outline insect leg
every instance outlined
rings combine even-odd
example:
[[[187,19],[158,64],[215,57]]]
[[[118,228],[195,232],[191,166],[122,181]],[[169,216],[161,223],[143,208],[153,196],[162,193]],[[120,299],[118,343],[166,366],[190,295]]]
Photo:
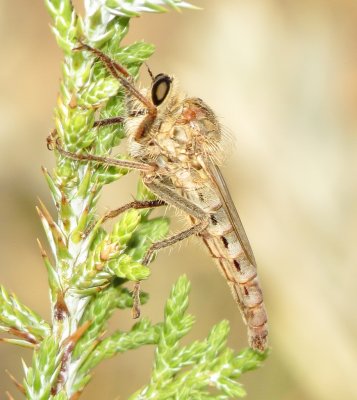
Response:
[[[143,201],[135,200],[120,207],[116,209],[110,211],[105,214],[100,219],[101,224],[108,220],[116,217],[126,211],[132,209],[143,209],[154,208],[166,205],[164,201],[158,199],[154,200]],[[95,223],[91,225],[84,231],[83,236],[86,237],[91,231],[96,224]]]
[[[94,122],[93,127],[97,127],[99,128],[105,126],[113,125],[125,122],[123,117],[111,117],[113,118],[108,118],[100,120]]]
[[[60,142],[59,138],[56,138],[56,129],[54,129],[47,138],[47,147],[51,150],[55,149],[62,155],[71,159],[79,161],[92,161],[104,164],[142,171],[151,172],[156,170],[158,168],[156,166],[136,161],[129,160],[125,160],[117,159],[109,157],[97,156],[90,154],[79,154],[71,152],[64,150]]]
[[[173,189],[156,181],[152,182],[146,182],[144,181],[145,185],[155,194],[165,202],[185,212],[199,221],[189,228],[163,240],[153,243],[146,253],[142,262],[142,264],[147,265],[150,261],[155,251],[170,246],[187,238],[193,235],[195,235],[205,230],[209,223],[209,215],[196,205],[179,194]],[[133,318],[138,318],[140,315],[140,300],[139,296],[140,292],[140,282],[136,282],[133,292]]]
[[[107,65],[109,69],[113,68],[114,69],[118,72],[123,75],[127,78],[131,78],[131,76],[127,69],[125,67],[118,63],[113,60],[101,51],[98,49],[92,47],[80,40],[79,39],[80,46],[77,47],[72,50],[77,51],[86,50],[91,52],[95,55],[102,60],[103,63]],[[116,77],[117,77],[115,73],[112,74]]]
[[[208,220],[209,216],[204,210],[195,204],[178,193],[176,191],[172,186],[162,183],[156,179],[152,181],[147,181],[144,176],[143,180],[144,184],[148,187],[150,191],[162,200],[180,210],[200,221]]]
[[[166,203],[159,199],[155,199],[157,200],[153,200],[143,201],[135,200],[120,207],[116,209],[112,210],[108,212],[102,217],[101,222],[103,223],[109,219],[117,217],[117,216],[126,211],[130,209],[143,209],[154,208],[166,205]]]
[[[129,94],[130,94],[140,101],[147,110],[147,112],[144,118],[140,124],[135,135],[136,140],[145,135],[145,134],[151,127],[156,118],[157,114],[157,109],[153,103],[149,99],[142,95],[138,89],[132,84],[131,80],[132,78],[127,70],[123,66],[116,62],[99,50],[92,47],[80,41],[80,46],[73,50],[85,50],[89,51],[98,57],[104,64],[113,77],[119,80],[119,81]]]
[[[100,120],[94,122],[93,127],[93,128],[97,127],[100,128],[100,127],[112,125],[121,123],[125,122],[123,117],[110,117],[112,118],[108,118]],[[57,147],[58,147],[56,142],[58,136],[57,129],[53,129],[47,137],[46,140],[48,150],[52,151],[53,150]]]
[[[150,261],[154,253],[158,250],[168,247],[185,239],[191,236],[199,233],[206,229],[208,225],[208,220],[203,220],[189,228],[158,242],[154,242],[147,251],[142,262],[143,265],[147,265]],[[135,283],[133,290],[133,303],[132,312],[133,318],[138,318],[140,315],[140,286],[141,282],[139,281]]]
[[[156,111],[156,107],[145,97],[138,91],[131,81],[132,77],[126,69],[120,64],[113,60],[105,54],[99,50],[92,47],[80,41],[81,45],[73,50],[85,50],[89,51],[99,58],[103,63],[106,67],[112,76],[119,80],[126,90],[139,100],[148,110],[153,109]]]
[[[162,200],[178,209],[183,211],[194,218],[197,222],[189,228],[181,232],[163,240],[152,244],[144,257],[143,264],[148,264],[152,256],[155,251],[172,245],[188,237],[199,233],[205,229],[209,222],[209,215],[203,210],[195,204],[190,201],[179,194],[173,189],[167,185],[165,185],[156,181],[151,182],[147,182],[144,180],[145,185]]]
[[[99,120],[95,121],[93,125],[93,128],[97,127],[98,128],[105,126],[120,124],[124,122],[124,118],[120,116],[116,116],[118,117],[112,117]],[[137,112],[133,112],[128,115],[131,117],[135,117],[142,114],[143,113],[139,111]]]
[[[208,220],[204,220],[199,222],[191,227],[176,234],[171,236],[166,239],[153,243],[146,253],[144,258],[142,262],[143,265],[147,265],[150,261],[155,251],[159,250],[172,245],[185,239],[191,236],[199,233],[206,229],[208,224]]]

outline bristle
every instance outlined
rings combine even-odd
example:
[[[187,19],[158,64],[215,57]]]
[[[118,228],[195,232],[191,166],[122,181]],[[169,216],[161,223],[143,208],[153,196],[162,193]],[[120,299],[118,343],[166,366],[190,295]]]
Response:
[[[24,386],[18,381],[17,380],[8,370],[5,370],[5,372],[9,377],[16,387],[22,394],[26,394],[26,392]]]
[[[5,393],[8,400],[15,400],[15,398],[11,395],[9,391],[6,391]]]

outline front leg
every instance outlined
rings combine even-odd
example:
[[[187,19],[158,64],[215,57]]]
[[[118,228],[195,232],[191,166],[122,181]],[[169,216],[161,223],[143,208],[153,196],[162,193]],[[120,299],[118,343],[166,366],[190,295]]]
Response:
[[[133,78],[126,69],[125,67],[113,60],[101,51],[88,45],[80,41],[80,46],[79,46],[73,50],[85,50],[89,51],[100,59],[103,63],[111,75],[117,79],[122,85],[130,97],[136,98],[143,106],[146,111],[145,116],[139,125],[135,134],[135,139],[138,140],[148,132],[149,132],[157,116],[157,109],[151,100],[142,94],[132,83]]]

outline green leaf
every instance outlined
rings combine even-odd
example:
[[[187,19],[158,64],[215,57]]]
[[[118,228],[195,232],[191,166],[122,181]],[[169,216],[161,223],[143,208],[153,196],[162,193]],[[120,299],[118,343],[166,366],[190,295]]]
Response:
[[[80,367],[74,389],[80,391],[89,382],[90,378],[89,372],[102,361],[112,357],[119,353],[138,348],[144,345],[154,344],[158,343],[161,326],[160,325],[152,326],[150,322],[146,319],[143,319],[135,324],[129,332],[124,332],[118,331],[100,342],[95,348],[87,357]]]
[[[121,48],[118,54],[112,54],[119,62],[127,67],[132,76],[136,76],[140,67],[145,61],[149,59],[154,52],[156,48],[151,44],[147,43],[143,41],[140,41],[125,47]]]
[[[58,393],[54,396],[52,396],[51,395],[50,400],[69,400],[69,398],[65,392],[64,390]]]
[[[192,9],[199,9],[188,2],[184,1],[176,0],[157,0],[153,1],[147,0],[106,0],[106,5],[109,12],[115,15],[119,16],[136,17],[140,15],[140,13],[147,12],[160,13],[164,13],[168,11],[168,7],[172,7],[175,11],[179,11],[181,8]]]
[[[204,399],[217,398],[224,399],[241,397],[245,395],[245,391],[236,379],[244,372],[258,367],[261,362],[267,355],[249,350],[245,350],[238,354],[226,346],[227,337],[229,332],[229,325],[227,321],[223,321],[214,327],[207,338],[202,341],[197,341],[185,346],[180,346],[180,340],[190,329],[194,319],[185,313],[188,305],[189,282],[183,275],[174,286],[165,308],[165,320],[161,330],[159,340],[155,354],[155,361],[149,384],[145,387],[131,396],[130,399]],[[216,391],[218,396],[210,396],[213,387]]]
[[[98,293],[93,297],[88,305],[82,318],[80,325],[82,325],[87,321],[92,321],[89,327],[76,345],[73,355],[74,359],[79,358],[87,349],[96,344],[95,342],[103,335],[107,328],[107,322],[110,318],[115,310],[116,309],[123,309],[132,307],[133,303],[132,296],[128,289],[119,286],[111,285],[106,289]],[[148,298],[147,294],[142,293],[140,297],[142,305],[143,303],[144,305]]]
[[[39,342],[49,335],[51,330],[48,324],[35,312],[20,302],[14,294],[9,294],[3,286],[0,287],[0,330],[1,328],[10,333],[17,331],[21,334],[23,338],[31,343]]]
[[[72,4],[70,0],[45,0],[45,3],[50,14],[54,21],[54,26],[53,24],[52,30],[55,35],[58,44],[66,54],[70,54],[75,44],[75,39],[78,35],[77,26],[77,17],[72,7]]]
[[[32,362],[32,367],[28,368],[25,368],[25,374],[24,387],[26,391],[27,398],[33,400],[46,400],[50,397],[51,389],[57,378],[60,368],[60,357],[61,353],[58,344],[53,337],[48,337],[42,342],[40,347],[36,350],[35,350]]]

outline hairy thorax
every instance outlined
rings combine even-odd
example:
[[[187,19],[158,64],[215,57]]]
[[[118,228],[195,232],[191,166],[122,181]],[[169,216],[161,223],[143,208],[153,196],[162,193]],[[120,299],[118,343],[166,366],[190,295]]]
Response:
[[[158,117],[146,135],[136,140],[134,133],[145,116],[140,116],[128,119],[126,125],[128,133],[130,155],[137,160],[155,165],[158,169],[152,177],[169,178],[176,187],[198,187],[204,178],[204,171],[202,171],[203,159],[208,157],[217,160],[221,138],[220,128],[216,118],[212,111],[200,98],[185,98],[181,95],[172,95],[164,107],[158,109]]]

